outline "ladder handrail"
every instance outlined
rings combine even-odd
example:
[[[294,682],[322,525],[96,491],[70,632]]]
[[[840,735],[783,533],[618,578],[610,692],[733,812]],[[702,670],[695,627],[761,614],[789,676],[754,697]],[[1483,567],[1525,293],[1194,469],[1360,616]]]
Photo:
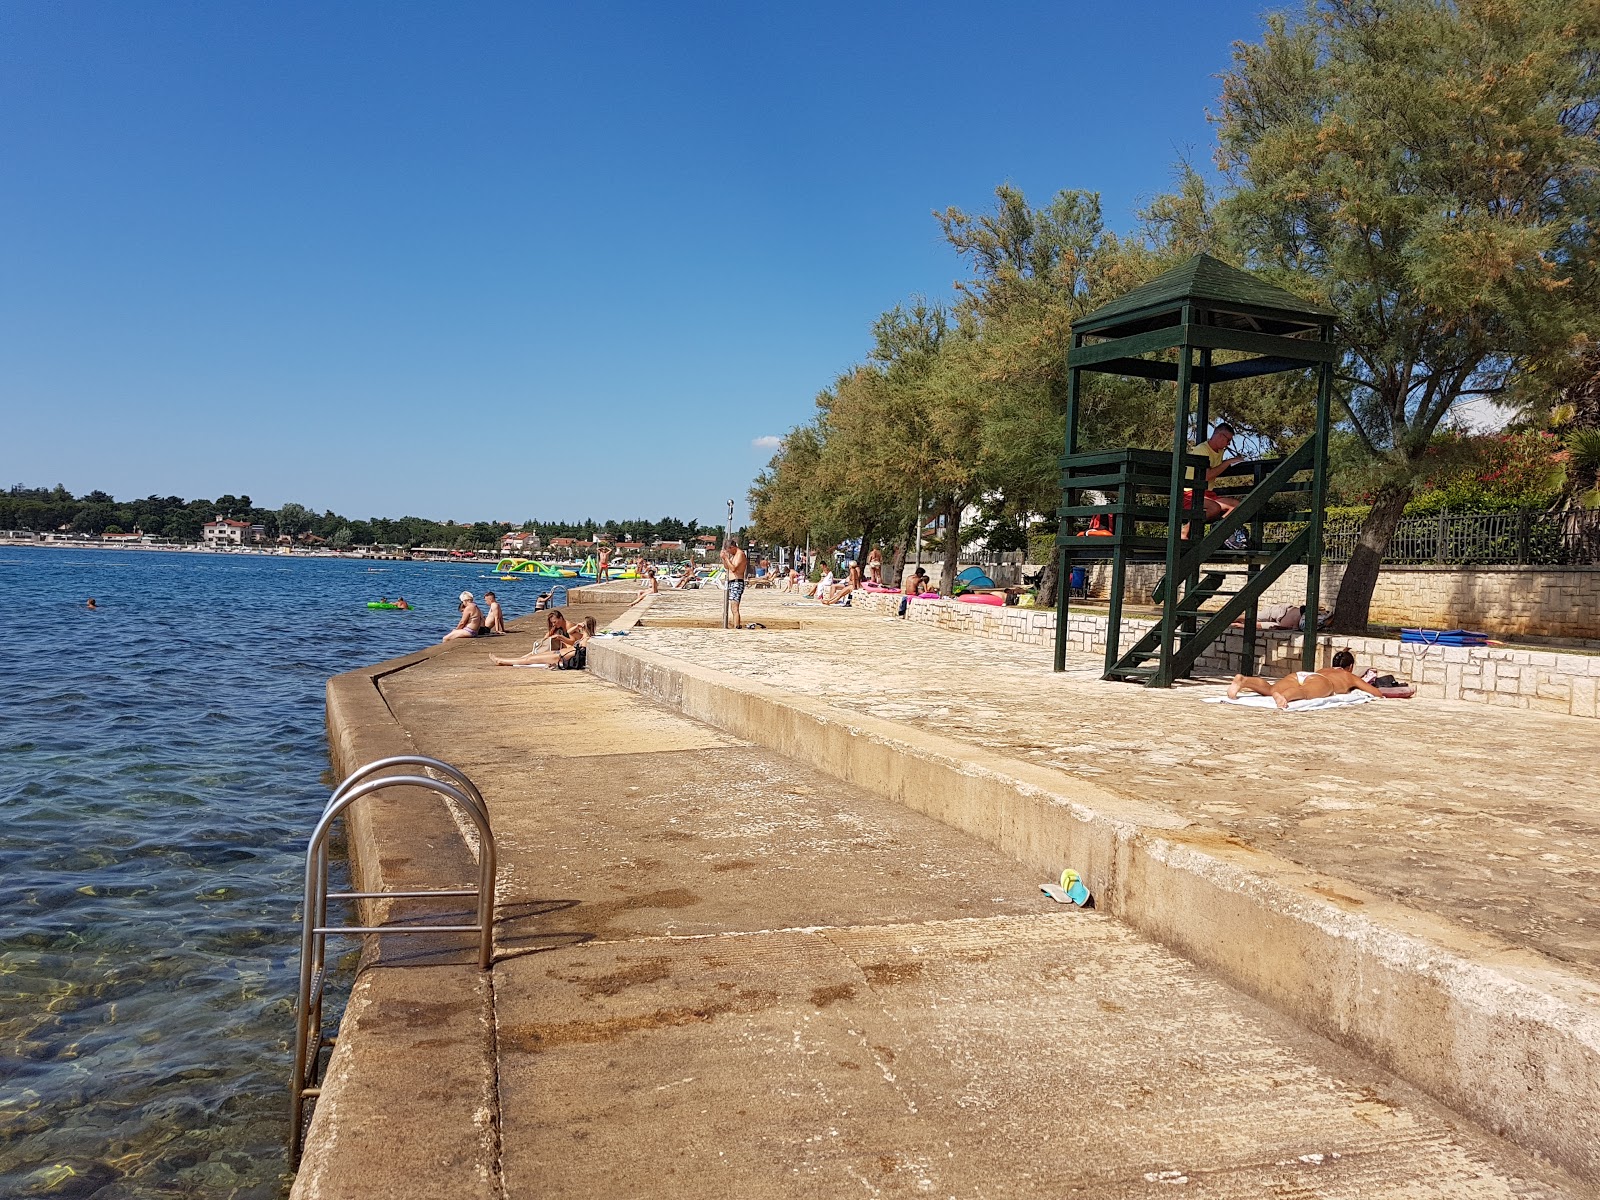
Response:
[[[381,771],[402,766],[419,766],[442,773],[459,786],[481,814],[481,820],[474,819],[480,826],[488,822],[487,806],[478,788],[460,769],[439,759],[421,755],[398,755],[376,760],[359,767],[344,779],[330,796],[328,808],[337,802],[345,792],[355,785]],[[327,873],[327,842],[325,838],[319,845],[320,857],[318,868],[325,882]],[[326,901],[328,896],[324,887],[315,922],[319,926],[326,926]],[[340,898],[379,898],[375,895],[362,894],[358,897],[347,895]]]
[[[308,840],[302,912],[301,960],[296,1005],[296,1045],[291,1090],[290,1160],[297,1163],[301,1148],[305,1100],[321,1094],[316,1079],[322,1041],[322,997],[326,976],[326,942],[327,936],[477,932],[479,969],[487,969],[492,962],[496,871],[496,849],[487,807],[478,788],[458,767],[416,754],[379,759],[357,769],[336,788]],[[357,800],[393,787],[409,787],[431,792],[467,812],[478,834],[478,882],[476,888],[330,893],[328,886],[328,841],[333,825]],[[355,900],[473,895],[477,897],[476,923],[329,927],[326,917],[328,899]],[[417,765],[449,776],[449,782],[426,775],[379,775],[380,770]]]
[[[339,784],[328,800],[330,807],[349,788],[383,770],[403,766],[420,766],[441,772],[469,798],[487,818],[487,807],[480,791],[467,775],[458,768],[439,759],[421,755],[398,755],[375,760],[356,769]]]

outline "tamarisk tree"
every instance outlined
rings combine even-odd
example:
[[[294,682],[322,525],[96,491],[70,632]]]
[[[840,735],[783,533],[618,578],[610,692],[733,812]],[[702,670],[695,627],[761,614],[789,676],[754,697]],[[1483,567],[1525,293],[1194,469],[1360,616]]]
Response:
[[[1600,6],[1549,0],[1312,0],[1298,17],[1271,16],[1260,43],[1236,45],[1217,113],[1220,161],[1234,185],[1222,214],[1254,267],[1299,293],[1321,298],[1337,311],[1347,425],[1372,464],[1373,502],[1343,578],[1332,626],[1349,632],[1365,629],[1380,562],[1417,482],[1423,453],[1458,399],[1499,392],[1513,373],[1570,352],[1593,317],[1595,259],[1600,235],[1597,117],[1600,112]]]

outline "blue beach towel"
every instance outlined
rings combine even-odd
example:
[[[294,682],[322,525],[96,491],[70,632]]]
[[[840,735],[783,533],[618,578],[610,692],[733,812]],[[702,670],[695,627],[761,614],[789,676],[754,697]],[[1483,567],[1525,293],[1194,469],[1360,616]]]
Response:
[[[1428,645],[1459,646],[1483,646],[1487,644],[1488,638],[1487,634],[1460,629],[1440,631],[1416,628],[1403,628],[1400,640],[1404,643],[1418,643]]]

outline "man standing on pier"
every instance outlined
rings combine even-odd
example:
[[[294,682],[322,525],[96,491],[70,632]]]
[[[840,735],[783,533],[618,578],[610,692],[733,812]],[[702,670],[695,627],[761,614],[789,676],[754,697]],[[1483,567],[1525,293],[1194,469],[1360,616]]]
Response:
[[[729,603],[732,628],[741,628],[740,603],[745,587],[749,564],[748,556],[736,537],[729,537],[721,552],[721,562],[727,573],[727,594]]]

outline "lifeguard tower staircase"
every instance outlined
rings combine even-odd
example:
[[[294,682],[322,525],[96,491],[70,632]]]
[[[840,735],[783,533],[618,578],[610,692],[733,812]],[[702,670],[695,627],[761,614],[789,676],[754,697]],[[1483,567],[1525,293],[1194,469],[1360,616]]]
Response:
[[[1111,561],[1104,678],[1164,687],[1189,675],[1199,655],[1243,615],[1243,671],[1253,674],[1258,603],[1263,593],[1293,565],[1305,564],[1307,626],[1314,630],[1318,603],[1332,367],[1337,356],[1331,312],[1203,253],[1078,320],[1072,330],[1062,486],[1055,671],[1065,670],[1072,569],[1076,562]],[[1211,431],[1213,386],[1290,370],[1316,373],[1316,415],[1313,435],[1285,458],[1244,464],[1210,485],[1204,483],[1209,461],[1188,451]],[[1134,449],[1078,452],[1081,376],[1086,370],[1176,383],[1176,401],[1171,451]],[[1124,651],[1120,642],[1129,565],[1160,562],[1165,572],[1152,594],[1162,607],[1158,623]],[[1237,508],[1208,523],[1199,496],[1206,488],[1237,499]],[[1303,670],[1315,669],[1316,641],[1307,633],[1302,652]],[[1285,541],[1267,542],[1269,517],[1273,528],[1291,530]],[[1191,486],[1197,494],[1191,505],[1184,495]]]

